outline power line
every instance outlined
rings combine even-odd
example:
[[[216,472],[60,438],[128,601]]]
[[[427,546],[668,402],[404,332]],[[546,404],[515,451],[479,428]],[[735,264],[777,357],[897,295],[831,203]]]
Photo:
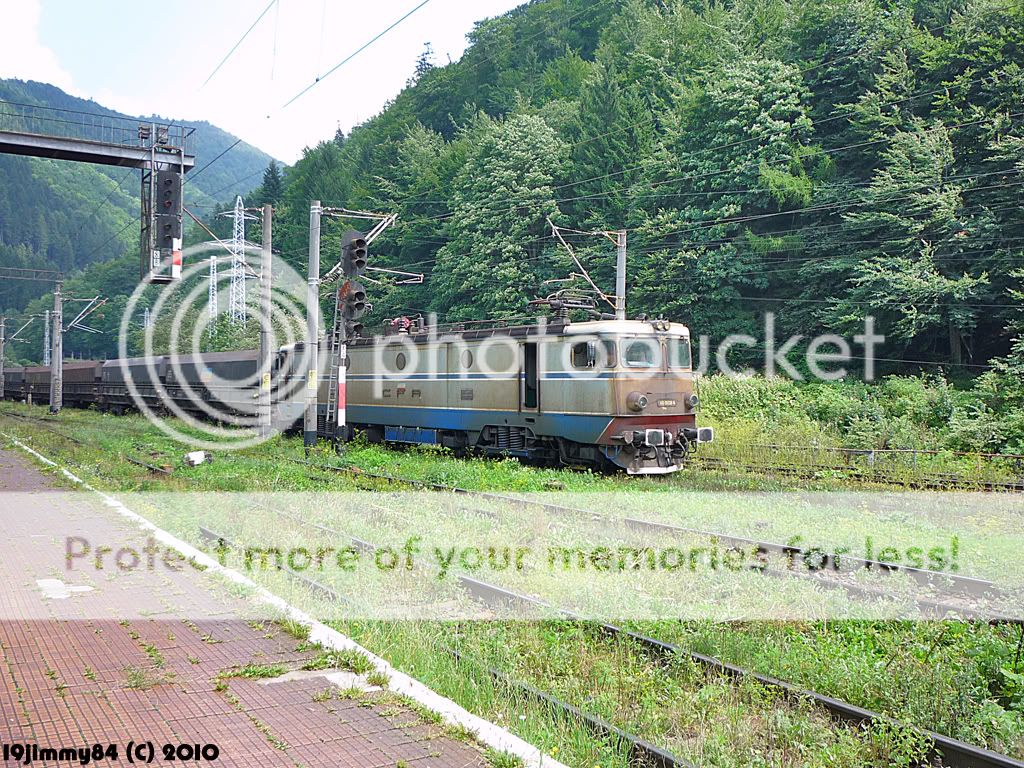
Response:
[[[128,223],[115,233],[108,238],[99,246],[88,253],[83,261],[89,262],[92,257],[93,256],[108,245],[112,241],[119,236],[130,227],[138,224],[138,220],[132,219]]]
[[[359,50],[337,65],[322,77],[318,77],[316,81],[290,100],[282,109],[288,106],[346,62],[366,48],[425,5],[430,0],[426,0],[407,14],[366,44]],[[610,0],[598,0],[590,5],[565,19],[564,23],[568,24],[586,13],[595,11],[599,7],[606,4]],[[467,66],[467,68],[475,69],[483,64],[493,60],[493,57],[487,57],[479,61]],[[545,33],[547,30],[542,30],[519,41],[520,44],[536,38]],[[225,190],[255,175],[255,173],[226,185],[221,191]],[[198,172],[193,172],[193,179]],[[276,42],[275,44],[275,57],[276,55]]]
[[[221,188],[211,193],[206,193],[208,197],[212,198],[215,202],[209,205],[201,206],[193,204],[188,206],[194,210],[207,209],[216,210],[222,207],[216,203],[216,197],[223,192],[254,177],[265,173],[266,169],[261,168],[241,178],[232,181]]]
[[[129,169],[120,179],[103,200],[95,206],[89,216],[83,220],[83,228],[85,223],[90,222],[96,215],[102,206],[106,204],[121,187],[125,180],[134,173],[134,169]]]
[[[190,175],[185,177],[187,180],[192,181],[229,152],[241,143],[242,139],[238,138],[235,142],[219,154],[212,160]]]
[[[762,162],[761,158],[756,158],[735,168],[723,168],[698,174],[686,174],[649,183],[647,187],[652,188],[676,182],[693,181],[759,168]],[[594,199],[620,195],[630,199],[634,199],[657,195],[636,195],[618,190],[611,190],[606,192],[563,198],[555,198],[553,202],[570,202],[582,199]],[[858,149],[888,142],[890,137],[885,137],[821,150],[821,154],[830,156],[854,149]],[[616,176],[642,166],[638,165],[627,169],[579,181],[551,186],[552,191],[589,182]],[[987,122],[988,117],[949,125],[942,124],[925,130],[929,132],[942,128],[949,130],[977,125]],[[698,153],[725,149],[765,138],[761,136],[756,136],[726,144],[699,150]],[[454,211],[414,220],[419,222],[440,221],[455,217]],[[488,209],[515,201],[514,197],[489,201],[481,207]],[[697,191],[692,194],[705,195],[726,194],[726,192],[710,191]],[[1005,115],[1009,119],[1024,115],[1024,112],[1016,112]],[[670,161],[665,161],[651,166],[663,165]],[[680,197],[691,193],[675,193]],[[672,197],[674,193],[667,193],[663,196]],[[400,200],[396,203],[408,202],[408,200]],[[793,130],[788,128],[781,131]]]
[[[293,97],[280,108],[285,109],[300,98],[310,90],[369,47],[407,19],[430,2],[432,0],[422,0],[419,4],[355,51],[330,69],[323,75],[318,77],[309,85]]]
[[[229,51],[211,73],[200,87],[200,90],[205,87],[238,48],[271,8],[279,0],[271,0],[248,29]]]

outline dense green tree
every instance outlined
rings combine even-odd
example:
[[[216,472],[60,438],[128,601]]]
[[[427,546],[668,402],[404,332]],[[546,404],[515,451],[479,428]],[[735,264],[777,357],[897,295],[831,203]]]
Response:
[[[558,215],[552,186],[564,171],[565,145],[539,117],[519,115],[500,122],[481,117],[468,130],[473,131],[475,150],[454,180],[452,195],[452,215],[447,227],[450,240],[438,252],[438,260],[433,273],[433,309],[452,319],[471,319],[483,316],[501,317],[523,315],[528,301],[537,295],[540,281],[552,271],[544,260],[546,218]]]
[[[857,238],[876,238],[855,265],[848,280],[849,288],[835,303],[832,313],[836,326],[862,321],[866,313],[885,319],[891,340],[903,342],[904,347],[930,345],[933,353],[943,346],[935,336],[942,335],[950,363],[961,365],[968,335],[976,328],[977,301],[987,295],[988,273],[973,268],[970,213],[965,212],[962,184],[954,177],[953,148],[949,133],[940,122],[929,126],[915,117],[909,131],[897,130],[882,157],[882,163],[864,196],[864,210],[845,214]]]
[[[761,253],[745,243],[751,238],[765,239],[782,222],[790,226],[796,219],[785,210],[806,205],[811,198],[816,157],[809,142],[811,130],[802,84],[795,67],[776,60],[754,57],[707,70],[701,80],[680,88],[671,122],[664,128],[659,148],[648,157],[645,172],[648,191],[636,196],[645,213],[636,238],[645,244],[635,270],[636,290],[648,307],[671,317],[684,318],[714,338],[752,329],[766,307],[755,301],[770,285],[759,269]]]
[[[304,271],[311,199],[330,205],[399,213],[398,223],[372,245],[373,265],[426,274],[424,285],[372,285],[373,320],[433,309],[457,319],[522,314],[530,300],[551,292],[544,280],[577,271],[549,236],[544,216],[579,231],[629,228],[630,311],[681,320],[714,339],[736,332],[760,336],[765,312],[774,311],[781,334],[851,333],[871,313],[889,339],[882,355],[977,372],[992,359],[1004,367],[991,376],[1002,382],[1019,354],[1024,225],[1019,201],[1023,170],[1024,6],[997,0],[831,0],[827,3],[757,0],[699,3],[692,0],[539,0],[477,25],[461,60],[441,66],[422,56],[410,85],[368,121],[310,148],[284,176],[280,194],[269,179],[260,191],[276,200],[275,242],[285,260]],[[90,169],[88,178],[14,158],[0,158],[0,260],[19,265],[61,264],[70,269],[123,256],[131,263],[135,234],[129,224],[136,208],[116,172]],[[603,238],[568,235],[599,286],[611,293],[615,249]],[[236,175],[232,152],[197,179],[230,204]],[[341,231],[362,222],[331,219],[323,223],[324,269],[329,268]],[[0,284],[0,305],[24,307],[40,290]],[[194,188],[185,198],[207,214],[218,210]],[[917,363],[884,362],[880,371],[913,369]],[[54,182],[44,189],[36,181],[41,172]],[[218,234],[227,222],[210,218]],[[111,277],[94,265],[86,273]]]

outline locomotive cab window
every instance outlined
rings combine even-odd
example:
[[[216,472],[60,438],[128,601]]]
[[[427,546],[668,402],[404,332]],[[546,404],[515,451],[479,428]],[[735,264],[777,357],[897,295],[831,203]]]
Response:
[[[692,354],[689,339],[685,337],[671,338],[668,340],[669,358],[669,363],[672,368],[689,369],[692,367]]]
[[[626,366],[636,368],[652,368],[660,366],[660,345],[653,339],[635,339],[625,343],[623,354],[623,359]]]
[[[615,344],[613,340],[603,339],[598,342],[593,341],[574,343],[571,352],[571,363],[573,368],[597,368],[602,369],[615,367]]]
[[[572,366],[575,368],[590,368],[596,365],[597,354],[596,345],[593,341],[576,343],[572,348]]]

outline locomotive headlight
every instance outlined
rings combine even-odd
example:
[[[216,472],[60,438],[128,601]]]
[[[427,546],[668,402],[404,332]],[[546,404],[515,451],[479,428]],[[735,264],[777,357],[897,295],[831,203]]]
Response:
[[[648,400],[647,396],[639,392],[632,392],[627,397],[627,407],[634,412],[642,412],[648,405]]]
[[[700,403],[698,395],[694,393],[690,395],[687,399],[687,403],[691,409],[696,409]]]

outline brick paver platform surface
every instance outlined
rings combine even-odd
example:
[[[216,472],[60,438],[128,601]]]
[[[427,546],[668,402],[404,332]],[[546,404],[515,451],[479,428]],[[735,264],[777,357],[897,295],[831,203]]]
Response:
[[[69,573],[66,567],[65,537],[79,536],[92,542],[138,540],[141,535],[91,494],[57,491],[51,479],[13,451],[0,451],[0,527],[6,534],[6,548],[0,559],[0,743],[37,745],[39,749],[119,745],[119,764],[128,765],[124,751],[129,742],[153,744],[156,762],[163,762],[162,745],[217,745],[216,766],[370,768],[374,767],[447,768],[487,764],[480,747],[447,736],[442,729],[387,692],[340,690],[320,674],[309,672],[279,676],[280,671],[296,672],[317,652],[270,621],[254,621],[242,604],[195,571],[139,570],[131,572]],[[70,763],[41,759],[35,764],[66,765]]]

